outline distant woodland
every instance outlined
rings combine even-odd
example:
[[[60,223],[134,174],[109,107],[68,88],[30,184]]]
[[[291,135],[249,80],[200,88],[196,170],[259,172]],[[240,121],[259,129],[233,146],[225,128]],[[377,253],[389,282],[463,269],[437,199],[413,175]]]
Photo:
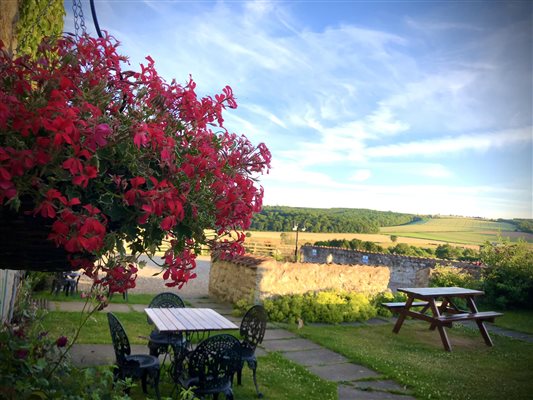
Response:
[[[366,209],[356,209],[338,208],[324,209],[277,206],[264,206],[261,212],[254,215],[250,230],[265,231],[277,231],[281,232],[293,230],[294,226],[298,225],[301,231],[303,227],[307,231],[329,233],[327,232],[357,233],[378,233],[380,227],[402,225],[420,221],[422,217],[411,214],[398,213],[389,211],[378,211]]]

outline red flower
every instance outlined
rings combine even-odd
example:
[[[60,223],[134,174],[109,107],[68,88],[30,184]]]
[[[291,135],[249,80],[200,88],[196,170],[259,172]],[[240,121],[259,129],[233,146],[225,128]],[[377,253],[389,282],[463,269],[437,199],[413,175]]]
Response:
[[[261,209],[263,190],[256,183],[257,175],[268,170],[271,156],[265,145],[254,146],[243,136],[228,133],[223,125],[223,110],[238,107],[229,85],[213,96],[198,97],[195,83],[191,77],[185,86],[174,81],[167,82],[160,77],[151,58],[136,71],[121,71],[126,58],[117,53],[118,44],[112,37],[94,38],[83,36],[77,39],[61,38],[53,43],[45,43],[36,58],[15,58],[0,49],[0,198],[0,207],[17,206],[21,199],[29,199],[33,205],[33,214],[50,219],[49,239],[69,252],[70,264],[95,280],[100,270],[107,275],[103,280],[112,293],[134,287],[137,270],[131,263],[139,254],[157,249],[167,238],[172,245],[165,255],[165,277],[168,286],[181,286],[194,277],[195,251],[205,244],[227,256],[242,253],[241,239],[221,243],[205,238],[205,230],[213,230],[224,237],[235,237],[235,233],[249,226],[253,213]]]
[[[60,336],[56,341],[56,343],[57,347],[61,348],[66,346],[68,341],[68,338],[64,336]]]

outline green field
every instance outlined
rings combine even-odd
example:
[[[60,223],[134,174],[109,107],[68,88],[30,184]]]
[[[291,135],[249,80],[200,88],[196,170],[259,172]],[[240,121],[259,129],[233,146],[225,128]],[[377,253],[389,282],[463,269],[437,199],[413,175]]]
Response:
[[[388,227],[384,227],[380,229],[380,234],[396,235],[400,237],[405,237],[432,240],[454,243],[480,245],[487,241],[493,242],[498,240],[499,234],[502,238],[515,241],[521,238],[530,243],[533,243],[533,235],[522,232],[515,232],[515,226],[505,222],[499,222],[472,218],[443,217],[439,218],[432,218],[422,222],[398,226]]]

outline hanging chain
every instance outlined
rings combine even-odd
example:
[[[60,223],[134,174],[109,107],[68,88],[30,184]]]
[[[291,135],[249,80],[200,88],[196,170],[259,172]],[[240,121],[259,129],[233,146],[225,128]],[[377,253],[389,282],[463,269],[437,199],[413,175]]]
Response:
[[[81,30],[81,34],[85,34],[86,32],[86,27],[84,18],[82,5],[81,0],[73,0],[72,6],[74,18],[74,22],[75,34],[76,39],[79,39],[80,33],[80,28]]]

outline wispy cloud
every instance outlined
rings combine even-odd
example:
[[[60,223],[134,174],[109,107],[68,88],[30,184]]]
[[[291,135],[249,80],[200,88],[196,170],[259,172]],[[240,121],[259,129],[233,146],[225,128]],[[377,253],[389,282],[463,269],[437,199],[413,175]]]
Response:
[[[464,152],[470,150],[485,152],[492,149],[500,148],[511,145],[529,144],[533,141],[532,132],[532,126],[521,129],[513,129],[484,134],[460,135],[453,137],[441,138],[433,140],[393,144],[392,145],[371,147],[366,150],[366,154],[370,157],[401,157],[441,155],[451,153]]]

